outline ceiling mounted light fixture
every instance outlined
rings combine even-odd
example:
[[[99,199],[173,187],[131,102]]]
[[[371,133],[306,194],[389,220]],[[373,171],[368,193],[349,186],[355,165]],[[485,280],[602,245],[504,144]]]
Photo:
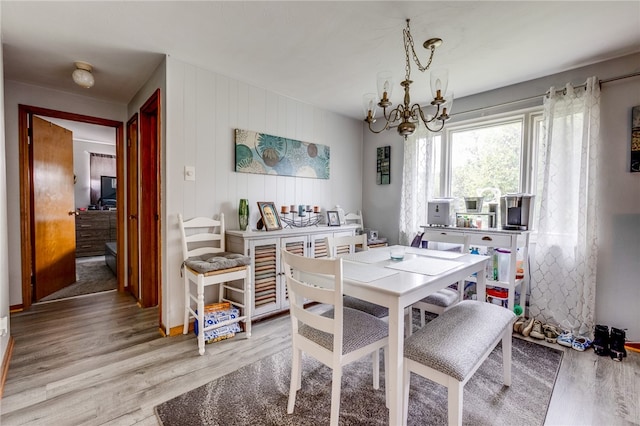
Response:
[[[86,88],[91,88],[94,84],[94,78],[92,74],[92,65],[86,62],[76,61],[75,64],[76,69],[73,71],[72,76],[74,82],[80,86]]]
[[[391,107],[392,103],[389,99],[393,88],[393,80],[390,72],[382,72],[378,74],[378,101],[376,105],[376,93],[368,93],[363,96],[363,108],[370,132],[378,133],[396,127],[398,133],[405,138],[415,132],[417,124],[422,121],[427,129],[432,132],[437,132],[443,129],[453,102],[453,92],[447,92],[448,78],[448,72],[444,70],[431,72],[431,88],[433,99],[430,103],[435,109],[435,113],[431,115],[425,115],[421,107],[418,103],[411,105],[410,94],[410,86],[413,81],[410,78],[411,67],[410,56],[411,51],[413,60],[421,72],[428,70],[432,62],[435,51],[442,43],[441,38],[432,38],[424,42],[423,47],[431,52],[425,67],[422,65],[414,49],[414,42],[410,32],[409,19],[406,19],[406,27],[403,31],[404,46],[406,63],[405,70],[405,80],[400,83],[404,88],[404,102],[387,112],[387,108]],[[382,107],[385,124],[380,130],[373,130],[372,125],[376,121],[375,117],[377,106]]]

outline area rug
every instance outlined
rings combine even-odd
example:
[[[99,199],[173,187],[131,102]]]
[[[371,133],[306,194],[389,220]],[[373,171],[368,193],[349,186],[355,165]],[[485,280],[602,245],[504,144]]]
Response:
[[[156,414],[162,426],[211,425],[312,425],[329,424],[331,384],[331,370],[308,356],[303,357],[303,370],[302,389],[298,392],[293,416],[286,413],[290,373],[290,349],[286,349],[154,407]],[[514,338],[512,358],[512,385],[508,387],[502,385],[502,354],[500,344],[464,387],[463,425],[543,425],[562,356],[562,351]],[[341,395],[340,425],[388,425],[388,411],[385,407],[383,375],[379,391],[372,388],[372,370],[370,360],[366,358],[344,367]],[[408,425],[447,425],[447,393],[445,388],[413,374],[411,380]]]
[[[41,301],[48,301],[112,290],[117,288],[117,281],[116,277],[111,270],[105,263],[104,256],[90,258],[84,258],[77,260],[76,267],[76,282],[68,286],[39,300]]]

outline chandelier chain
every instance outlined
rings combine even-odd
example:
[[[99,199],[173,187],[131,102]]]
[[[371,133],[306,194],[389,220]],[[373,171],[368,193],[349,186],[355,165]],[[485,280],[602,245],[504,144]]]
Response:
[[[413,59],[416,64],[421,72],[428,70],[432,62],[435,51],[435,47],[431,46],[430,50],[431,50],[427,65],[423,67],[415,51],[414,42],[413,38],[410,32],[409,20],[407,20],[407,28],[403,31],[405,36],[405,41],[406,61],[407,81],[409,78],[410,69],[409,56],[409,47],[411,48]]]

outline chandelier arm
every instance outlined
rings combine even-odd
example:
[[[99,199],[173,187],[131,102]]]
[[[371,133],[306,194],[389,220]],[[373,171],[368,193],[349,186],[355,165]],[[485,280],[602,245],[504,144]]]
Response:
[[[445,122],[446,121],[441,120],[440,119],[441,123],[438,129],[433,129],[428,125],[430,124],[425,123],[426,128],[431,132],[435,133],[439,132],[444,128]]]
[[[432,122],[438,117],[440,110],[440,105],[436,105],[437,108],[435,113],[431,119],[427,120],[424,115],[423,109],[421,108],[419,104],[418,105],[417,103],[412,106],[412,110],[413,109],[417,107],[419,115],[425,125]]]

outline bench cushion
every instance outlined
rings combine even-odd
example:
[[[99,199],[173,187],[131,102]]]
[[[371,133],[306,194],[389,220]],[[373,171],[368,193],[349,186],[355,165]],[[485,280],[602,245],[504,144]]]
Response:
[[[233,268],[241,266],[250,265],[251,261],[250,257],[237,253],[223,252],[191,257],[184,261],[184,265],[197,272],[203,274],[216,271]]]
[[[427,324],[405,340],[404,351],[405,358],[415,361],[454,378],[459,381],[463,381],[490,347],[501,335],[507,327],[511,328],[515,315],[511,310],[489,303],[467,300],[459,303]]]
[[[437,306],[441,307],[446,308],[455,304],[458,300],[458,292],[448,288],[446,288],[436,292],[421,300],[423,302],[431,304]]]

